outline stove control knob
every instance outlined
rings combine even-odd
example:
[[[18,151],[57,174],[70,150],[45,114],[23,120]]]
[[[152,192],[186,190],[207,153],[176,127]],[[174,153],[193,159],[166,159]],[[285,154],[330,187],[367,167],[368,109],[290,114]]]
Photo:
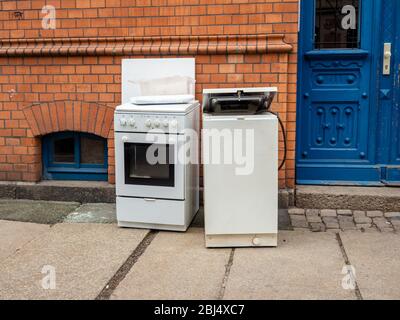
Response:
[[[173,120],[170,122],[170,126],[172,129],[176,129],[178,124],[177,121],[178,120]]]
[[[120,121],[121,126],[126,126],[127,125],[127,121],[126,118],[121,118]]]
[[[146,127],[150,128],[152,126],[152,122],[151,119],[147,119],[145,122]]]
[[[131,119],[130,117],[129,124],[130,126],[135,127],[136,123],[135,119],[132,117]]]
[[[166,118],[163,122],[163,125],[166,129],[169,125],[169,123],[167,119]]]
[[[154,126],[157,128],[161,127],[160,126],[160,122],[158,119],[154,121]]]

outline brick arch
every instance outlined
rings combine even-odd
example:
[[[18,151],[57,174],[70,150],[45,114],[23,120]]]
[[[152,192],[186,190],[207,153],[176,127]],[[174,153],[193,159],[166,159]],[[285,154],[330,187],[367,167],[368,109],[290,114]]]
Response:
[[[55,101],[57,102],[39,103],[28,106],[23,111],[34,136],[42,136],[51,133],[65,131],[76,131],[90,133],[106,138],[108,138],[113,121],[114,108],[109,107],[98,103],[79,101]]]

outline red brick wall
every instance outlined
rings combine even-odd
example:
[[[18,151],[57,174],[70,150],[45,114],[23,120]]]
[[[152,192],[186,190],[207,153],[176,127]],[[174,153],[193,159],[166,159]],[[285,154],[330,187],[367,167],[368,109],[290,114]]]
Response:
[[[114,183],[113,131],[110,117],[106,116],[120,101],[121,59],[126,58],[196,56],[197,83],[195,92],[200,100],[203,88],[247,86],[277,86],[279,90],[278,98],[273,108],[281,113],[288,131],[288,160],[285,170],[280,171],[280,187],[294,187],[295,117],[297,30],[298,5],[297,0],[128,0],[68,0],[48,1],[38,0],[1,1],[0,26],[0,97],[0,180],[17,181],[39,181],[41,177],[41,136],[47,133],[65,130],[72,130],[90,132],[109,137],[109,182]],[[56,6],[57,27],[54,31],[42,29],[42,7],[47,4]],[[87,117],[111,130],[96,131],[96,125],[87,123]],[[64,114],[57,113],[57,103],[70,106]],[[97,106],[90,102],[95,102],[109,107]]]

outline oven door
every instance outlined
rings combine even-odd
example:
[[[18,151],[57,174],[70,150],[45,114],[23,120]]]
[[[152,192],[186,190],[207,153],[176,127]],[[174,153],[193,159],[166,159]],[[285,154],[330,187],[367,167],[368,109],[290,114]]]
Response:
[[[180,144],[184,142],[176,135],[146,133],[115,133],[116,169],[116,188],[117,196],[153,198],[158,199],[167,199],[184,200],[184,164],[177,162]]]

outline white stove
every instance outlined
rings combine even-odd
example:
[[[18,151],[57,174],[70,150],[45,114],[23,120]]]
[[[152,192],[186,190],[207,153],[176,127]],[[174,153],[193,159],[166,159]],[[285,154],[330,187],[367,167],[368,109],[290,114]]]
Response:
[[[198,137],[200,123],[199,104],[194,98],[195,59],[127,59],[122,61],[122,104],[116,108],[114,121],[115,131],[116,191],[117,218],[120,227],[127,227],[180,231],[186,231],[199,208],[199,163],[198,144],[196,140],[188,139],[188,135],[194,131]],[[179,153],[187,149],[194,161],[184,161]]]
[[[187,129],[199,134],[199,104],[196,100],[191,103],[162,105],[143,105],[125,104],[116,108],[115,117],[115,139],[117,212],[118,226],[127,227],[180,231],[186,231],[199,208],[199,169],[198,160],[194,163],[182,161],[179,157],[179,151],[186,149],[190,150],[191,157],[198,159],[197,141],[187,140]]]

